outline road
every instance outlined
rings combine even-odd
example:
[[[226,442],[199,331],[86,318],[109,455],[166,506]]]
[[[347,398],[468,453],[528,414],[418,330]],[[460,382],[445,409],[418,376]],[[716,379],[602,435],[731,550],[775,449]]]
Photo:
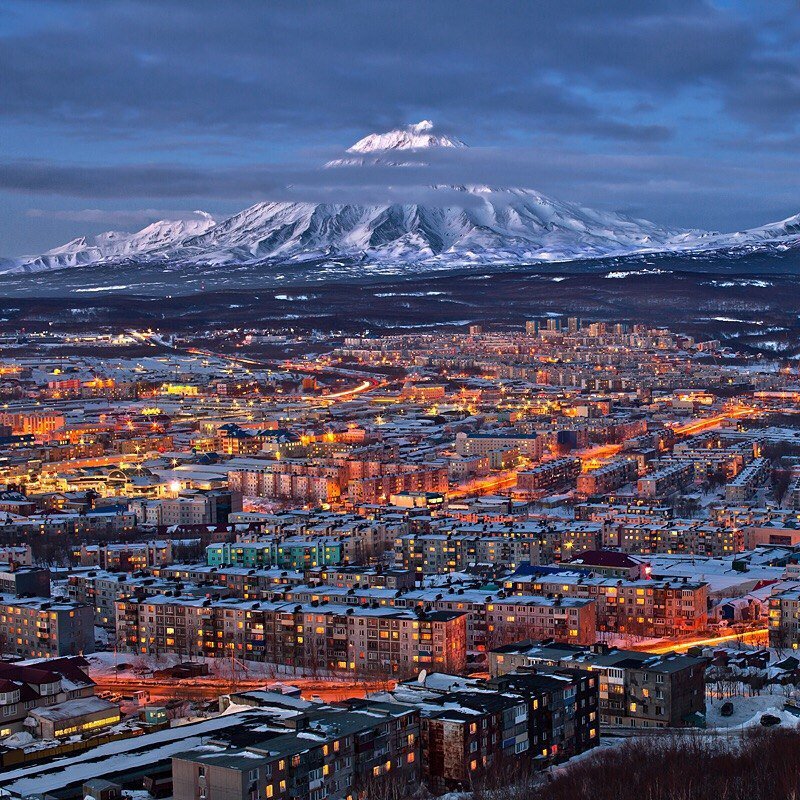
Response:
[[[478,495],[489,494],[516,486],[517,480],[517,470],[510,470],[483,478],[474,480],[447,493],[448,500],[455,499]]]
[[[236,356],[195,348],[186,348],[185,352],[192,354],[223,360],[242,366],[254,366],[274,370],[289,370],[303,374],[314,375],[330,374],[336,376],[360,379],[357,385],[328,394],[302,396],[302,401],[321,402],[350,400],[362,393],[385,386],[387,382],[379,380],[369,374],[327,366],[323,367],[311,364],[301,364],[271,360],[260,360],[247,357]]]
[[[673,426],[672,430],[677,435],[684,436],[693,435],[720,427],[728,420],[756,416],[761,412],[745,405],[737,408],[708,417],[695,419],[689,422]],[[619,454],[622,449],[622,444],[604,444],[574,452],[576,456],[582,460],[584,470],[599,467],[605,461]]]
[[[745,631],[728,633],[712,637],[700,637],[692,639],[675,639],[665,640],[655,645],[650,644],[634,645],[629,649],[644,651],[659,654],[675,651],[682,652],[693,646],[710,647],[736,642],[766,646],[768,642],[768,628],[759,628]]]
[[[690,422],[675,426],[672,429],[675,434],[682,435],[692,435],[717,428],[724,424],[727,420],[757,416],[762,412],[747,406],[740,406],[734,409],[720,413],[710,417],[697,419]]]
[[[148,691],[151,701],[166,701],[174,699],[189,700],[213,700],[224,694],[261,689],[270,684],[279,682],[299,688],[304,698],[318,697],[327,702],[335,702],[350,698],[364,698],[368,693],[393,688],[394,681],[307,678],[282,675],[278,679],[265,676],[238,678],[234,682],[230,678],[207,676],[198,678],[175,680],[142,676],[118,675],[93,675],[98,691],[129,696],[138,691]]]
[[[622,449],[622,444],[602,444],[575,452],[575,455],[582,460],[584,469],[590,465],[599,466],[606,460],[611,458],[619,453]]]

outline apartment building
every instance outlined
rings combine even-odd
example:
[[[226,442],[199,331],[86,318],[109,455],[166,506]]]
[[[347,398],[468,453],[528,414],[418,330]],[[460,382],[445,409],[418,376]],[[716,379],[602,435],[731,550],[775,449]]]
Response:
[[[210,588],[218,587],[231,596],[247,599],[272,599],[276,592],[287,587],[302,585],[306,580],[306,575],[302,571],[283,569],[279,567],[256,568],[229,566],[211,566],[204,564],[180,564],[151,569],[153,576],[172,582],[184,582]]]
[[[343,558],[343,547],[340,540],[331,538],[295,537],[291,538],[279,538],[267,541],[224,543],[212,544],[205,548],[208,566],[236,566],[258,568],[273,566],[289,570],[302,569],[342,564]]]
[[[131,503],[131,509],[135,511],[138,523],[155,526],[194,525],[212,524],[217,522],[216,501],[215,496],[192,491],[180,494],[176,497],[153,500],[138,500]]]
[[[497,645],[532,638],[552,638],[558,641],[573,642],[577,644],[589,644],[595,641],[597,626],[597,608],[594,600],[564,597],[514,596],[486,604],[487,638],[490,643]]]
[[[261,497],[302,502],[327,503],[334,501],[340,496],[345,479],[345,473],[342,467],[315,463],[292,459],[265,460],[262,467],[236,469],[228,472],[228,485],[230,490],[251,497]]]
[[[598,713],[599,682],[596,676],[576,669],[541,669],[534,672],[514,672],[492,677],[488,683],[500,691],[524,694],[532,700],[531,706],[535,712],[536,696],[546,695],[547,701],[540,704],[541,716],[534,713],[528,716],[532,723],[529,733],[532,749],[545,759],[558,760],[582,753],[598,744],[600,739]],[[547,732],[546,739],[537,738],[536,728]]]
[[[461,456],[487,456],[494,451],[514,449],[518,450],[520,454],[532,460],[540,460],[545,451],[545,438],[534,434],[526,434],[505,431],[507,432],[487,433],[480,434],[460,432],[455,435],[455,449],[457,454]]]
[[[473,564],[500,564],[514,569],[520,565],[538,563],[539,540],[531,536],[475,536],[431,533],[427,534],[407,534],[395,539],[395,562],[398,567],[422,574],[433,574],[459,571]]]
[[[752,500],[756,489],[766,478],[769,468],[769,460],[764,458],[756,458],[749,464],[730,482],[725,487],[725,499],[727,503],[743,503]]]
[[[527,770],[533,765],[544,766],[563,755],[583,752],[599,743],[597,712],[598,682],[595,676],[573,670],[542,669],[538,674],[516,674],[485,680],[430,672],[416,679],[400,682],[390,694],[396,703],[420,708],[422,776],[433,791],[466,790],[503,770]]]
[[[29,566],[20,566],[14,562],[8,563],[0,563],[0,593],[18,597],[23,596],[35,596],[43,598],[49,597],[51,593],[50,582],[50,570]]]
[[[0,651],[8,655],[16,655],[25,658],[38,658],[80,655],[94,652],[95,647],[93,610],[91,606],[44,598],[18,598],[7,595],[0,595]]]
[[[795,650],[800,649],[800,590],[790,589],[772,595],[769,599],[768,609],[770,646],[781,649],[788,648]]]
[[[134,532],[136,525],[135,515],[129,511],[117,509],[108,510],[101,508],[82,513],[43,513],[25,517],[19,517],[4,525],[3,532],[9,537],[18,537],[23,540],[25,536],[37,535],[75,535],[91,537],[97,537]]]
[[[172,760],[173,800],[223,799],[228,800],[324,800],[342,800],[368,796],[382,785],[392,783],[401,796],[418,784],[420,773],[420,731],[418,710],[397,704],[365,700],[350,700],[345,707],[310,707],[306,711],[265,724],[248,736],[237,735],[235,730],[211,739],[208,747],[177,754]]]
[[[47,439],[52,438],[53,434],[64,427],[65,421],[63,414],[46,412],[5,412],[0,414],[0,425],[11,427],[13,435],[23,435],[30,434],[39,439]]]
[[[600,644],[589,647],[564,645],[545,640],[520,642],[496,649],[489,654],[490,675],[501,675],[521,669],[565,667],[583,670],[598,677],[600,722],[604,725],[630,727],[681,727],[698,724],[698,715],[705,715],[705,669],[708,659],[672,653],[661,655],[615,648]]]
[[[410,570],[386,569],[379,565],[375,567],[369,567],[354,565],[350,566],[317,568],[308,571],[307,578],[310,583],[318,582],[323,585],[338,587],[348,589],[358,587],[376,588],[397,590],[402,589],[412,589],[416,582],[414,573]]]
[[[172,540],[154,540],[146,542],[114,543],[93,545],[82,545],[72,553],[73,561],[81,566],[98,567],[103,570],[116,571],[136,571],[172,563],[173,557],[173,545]]]
[[[506,598],[504,592],[468,588],[395,590],[375,588],[347,588],[334,586],[316,585],[293,587],[284,591],[281,598],[287,602],[333,604],[364,608],[375,607],[413,610],[418,613],[437,611],[463,613],[466,617],[466,646],[468,653],[482,653],[498,644],[532,636],[551,637],[561,641],[590,643],[596,639],[596,616],[593,601],[581,599],[563,599],[540,596]]]
[[[791,482],[788,487],[785,501],[788,506],[793,509],[800,510],[800,468],[795,467],[792,472]]]
[[[615,517],[604,526],[603,542],[604,546],[618,549],[625,553],[646,555],[653,554],[685,554],[722,557],[741,552],[745,545],[744,533],[741,528],[723,526],[704,520],[691,520],[675,519],[667,521],[645,521],[629,522]]]
[[[426,665],[457,671],[463,670],[466,660],[466,618],[463,613],[442,611],[429,613],[387,608],[340,606],[313,603],[307,604],[168,596],[164,595],[147,598],[129,598],[116,602],[118,644],[129,651],[147,654],[173,653],[185,656],[228,657],[232,655],[270,663],[294,665],[298,668],[351,671],[362,673],[409,674]]]
[[[445,493],[449,487],[449,476],[447,466],[420,466],[412,464],[396,464],[391,471],[386,471],[377,476],[350,480],[347,485],[346,498],[349,504],[354,505],[361,503],[386,503],[392,495],[411,492]]]
[[[29,567],[33,566],[33,559],[32,548],[28,543],[24,545],[0,545],[0,563],[11,565]]]
[[[571,458],[559,458],[539,464],[531,469],[519,471],[516,490],[520,492],[536,492],[556,490],[570,486],[575,482],[580,473],[581,463],[579,459]]]
[[[63,705],[77,701],[96,700],[94,683],[84,671],[89,665],[82,657],[53,658],[21,664],[0,662],[0,736],[4,737],[22,731],[32,732],[33,724],[26,724],[26,720],[40,709],[61,709]],[[105,706],[94,706],[96,711],[103,707],[108,713],[99,717],[103,724],[97,724],[96,718],[78,722],[82,733],[120,720],[120,707],[100,700]],[[62,728],[44,731],[52,737],[63,735]],[[72,727],[75,712],[67,712],[66,723]],[[75,710],[87,707],[83,701]],[[42,733],[37,722],[37,732]]]
[[[682,489],[690,483],[694,478],[695,469],[693,464],[688,461],[680,461],[662,467],[649,474],[638,479],[637,486],[637,492],[640,496],[650,498],[661,497],[669,493]]]
[[[530,575],[513,575],[503,583],[507,593],[516,595],[549,594],[594,599],[597,603],[597,625],[600,632],[624,633],[653,637],[684,635],[705,630],[708,623],[708,583],[684,579],[679,581],[631,580],[596,577],[574,572],[564,572],[552,574]]]
[[[165,594],[173,594],[198,597],[205,599],[210,593],[208,588],[213,588],[217,597],[232,594],[224,584],[211,587],[184,583],[183,581],[155,577],[151,575],[139,573],[111,572],[103,570],[91,570],[71,574],[68,579],[67,589],[70,600],[76,603],[90,605],[94,611],[94,625],[114,632],[116,624],[116,602],[133,597],[143,598]]]
[[[576,482],[577,492],[585,496],[608,493],[615,490],[636,479],[637,475],[637,469],[636,460],[624,458],[613,460],[602,466],[579,475]]]

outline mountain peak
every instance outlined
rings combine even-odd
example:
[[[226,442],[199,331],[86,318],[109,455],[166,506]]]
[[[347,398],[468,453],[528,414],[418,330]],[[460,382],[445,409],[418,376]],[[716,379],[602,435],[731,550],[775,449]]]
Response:
[[[434,125],[431,120],[423,120],[417,123],[383,133],[373,133],[361,139],[348,149],[348,153],[366,153],[396,150],[408,150],[425,149],[438,147],[451,148],[458,148],[467,146],[464,142],[446,135],[433,133]]]

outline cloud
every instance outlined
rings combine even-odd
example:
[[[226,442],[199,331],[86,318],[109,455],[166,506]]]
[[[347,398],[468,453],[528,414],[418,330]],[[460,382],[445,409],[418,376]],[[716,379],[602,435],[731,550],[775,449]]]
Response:
[[[181,199],[216,213],[220,200],[236,210],[257,201],[283,201],[366,204],[407,203],[463,204],[465,194],[455,191],[449,196],[441,187],[466,184],[499,187],[528,187],[557,198],[689,227],[739,227],[767,222],[777,208],[784,217],[793,212],[800,186],[800,157],[769,153],[753,163],[736,153],[729,161],[699,162],[691,156],[621,152],[589,155],[554,138],[535,147],[485,147],[431,151],[424,154],[425,163],[415,167],[393,167],[382,165],[350,166],[324,169],[320,165],[341,151],[318,152],[318,165],[286,164],[257,164],[224,168],[183,165],[68,165],[45,161],[0,163],[0,191],[19,193],[25,197],[73,199],[101,198],[118,206],[137,198]],[[110,225],[124,225],[126,215],[131,224],[184,213],[151,210],[86,209],[48,211],[37,208],[37,216],[95,224],[105,217]],[[699,217],[696,207],[724,208],[731,203],[731,186],[748,199],[746,222],[725,223],[725,215]]]
[[[44,219],[125,227],[138,226],[143,226],[162,219],[175,220],[193,219],[197,217],[197,212],[185,210],[133,209],[112,209],[92,208],[57,210],[47,210],[39,208],[30,208],[25,212],[27,217],[34,219]]]
[[[351,130],[357,124],[375,128],[406,120],[409,109],[428,108],[456,121],[497,113],[563,134],[581,133],[611,139],[663,140],[666,126],[637,118],[638,101],[700,84],[715,85],[722,94],[734,91],[744,73],[760,60],[757,32],[748,18],[699,0],[597,3],[592,0],[569,0],[489,7],[478,2],[406,2],[400,15],[393,4],[365,2],[319,3],[301,8],[292,3],[159,3],[132,0],[116,3],[54,3],[62,10],[62,24],[0,37],[0,112],[11,119],[54,122],[68,129],[129,130],[136,125],[159,129],[214,130],[243,138],[264,127],[276,130],[320,126],[328,130]]]

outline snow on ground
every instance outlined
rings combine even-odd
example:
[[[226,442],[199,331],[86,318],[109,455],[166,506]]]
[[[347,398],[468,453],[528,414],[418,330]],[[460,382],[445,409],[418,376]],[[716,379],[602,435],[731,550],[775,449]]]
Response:
[[[707,728],[737,728],[759,726],[762,714],[771,714],[779,718],[782,726],[791,727],[797,727],[800,722],[800,717],[784,710],[784,696],[780,694],[762,694],[751,697],[737,696],[729,699],[723,698],[707,701],[706,710]],[[734,708],[733,715],[729,717],[724,717],[720,714],[722,705],[726,702],[731,702]]]
[[[135,674],[146,675],[154,671],[166,669],[188,660],[175,654],[145,655],[123,652],[100,651],[84,656],[90,665],[89,672],[94,679],[108,678],[118,674]],[[207,663],[211,675],[228,678],[235,669],[236,678],[245,679],[300,677],[323,677],[325,673],[321,670],[312,671],[299,668],[292,665],[282,665],[237,659],[233,668],[229,659],[205,658],[195,656],[190,660],[194,663]],[[123,665],[126,669],[117,669]]]

